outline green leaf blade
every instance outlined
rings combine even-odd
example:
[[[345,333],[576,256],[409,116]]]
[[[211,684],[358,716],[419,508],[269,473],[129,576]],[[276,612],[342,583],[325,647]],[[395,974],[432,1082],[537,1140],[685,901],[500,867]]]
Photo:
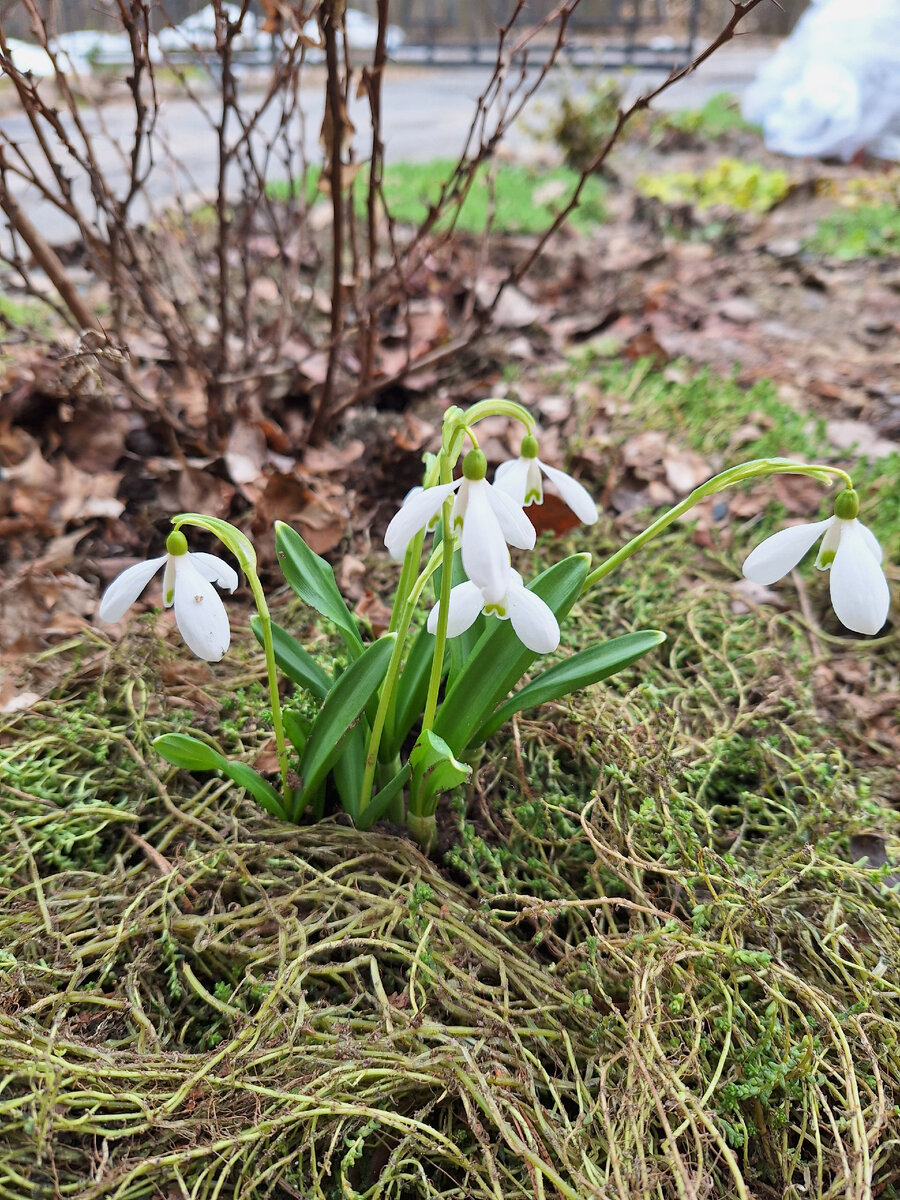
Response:
[[[342,752],[347,738],[359,719],[369,700],[384,679],[396,639],[396,633],[389,633],[373,643],[343,672],[330,691],[313,726],[298,771],[303,785],[298,801],[301,807],[307,797],[315,792]]]
[[[172,765],[184,770],[201,770],[206,771],[220,769],[227,760],[222,754],[206,743],[191,735],[176,733],[159,735],[151,744],[163,758]]]
[[[666,634],[656,630],[643,630],[621,636],[573,655],[543,672],[499,706],[474,735],[470,744],[481,744],[516,713],[563,697],[583,688],[602,681],[633,663],[666,640]]]
[[[282,672],[295,684],[305,688],[319,699],[324,699],[334,682],[327,673],[297,641],[293,636],[277,623],[271,622],[273,646],[276,663]],[[258,615],[253,615],[250,619],[251,628],[260,645],[264,645],[262,623]]]
[[[181,769],[196,771],[218,770],[253,795],[263,808],[272,815],[281,819],[286,819],[286,814],[281,797],[274,787],[247,764],[226,759],[221,753],[201,740],[190,735],[173,733],[161,735],[153,740],[153,746],[168,762]]]
[[[447,742],[456,756],[462,755],[476,733],[539,656],[519,641],[509,621],[491,621],[488,625],[466,664],[453,681],[437,713],[433,731]],[[529,588],[548,605],[561,622],[580,594],[589,569],[590,555],[578,554],[552,565],[530,584]]]
[[[410,755],[409,764],[412,769],[410,811],[422,817],[431,817],[435,812],[439,795],[466,781],[471,774],[472,767],[458,761],[448,744],[431,730],[424,730]]]
[[[315,609],[335,625],[353,657],[357,658],[363,652],[364,646],[355,621],[337,587],[332,567],[322,558],[313,552],[298,533],[282,522],[275,522],[275,541],[280,565],[287,581],[298,597]]]
[[[411,773],[410,763],[406,763],[387,785],[374,795],[364,811],[355,822],[361,831],[367,831],[384,814],[410,777]]]

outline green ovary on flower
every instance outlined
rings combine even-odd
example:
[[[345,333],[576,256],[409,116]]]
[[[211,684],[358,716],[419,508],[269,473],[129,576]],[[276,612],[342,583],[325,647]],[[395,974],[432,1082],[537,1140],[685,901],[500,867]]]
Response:
[[[836,510],[851,511],[857,494],[848,488],[837,497],[835,515],[821,522],[801,524],[781,530],[764,541],[748,556],[743,567],[744,576],[756,583],[769,587],[793,569],[821,537],[822,543],[816,562],[818,569],[830,571],[830,596],[835,613],[847,628],[858,633],[872,635],[878,633],[886,621],[890,604],[890,594],[887,580],[881,567],[882,552],[877,540],[868,528],[855,517],[843,518]]]
[[[166,555],[133,565],[118,575],[104,592],[98,614],[101,620],[112,623],[119,621],[159,570],[164,568],[163,601],[165,607],[174,607],[177,626],[190,650],[205,661],[219,661],[230,645],[230,629],[227,613],[213,583],[233,592],[239,584],[238,576],[232,567],[216,556],[202,552],[188,553],[185,535],[174,530],[166,540]]]

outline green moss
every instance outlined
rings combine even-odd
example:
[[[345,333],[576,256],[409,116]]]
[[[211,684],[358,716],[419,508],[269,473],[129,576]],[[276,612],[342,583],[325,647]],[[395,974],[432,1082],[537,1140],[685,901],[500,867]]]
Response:
[[[563,633],[570,649],[646,624],[667,630],[668,643],[636,666],[566,702],[525,714],[494,740],[446,823],[449,845],[439,865],[390,832],[358,833],[338,819],[303,829],[269,819],[228,783],[167,770],[149,747],[154,734],[189,723],[218,734],[224,708],[230,752],[252,757],[266,741],[260,657],[247,635],[208,677],[160,669],[167,648],[139,629],[102,660],[90,654],[63,679],[55,700],[0,727],[0,841],[3,1122],[0,1168],[34,1194],[143,1200],[166,1189],[197,1195],[247,1195],[282,1185],[317,1200],[366,1195],[518,1200],[538,1193],[617,1200],[673,1200],[689,1194],[762,1198],[810,1188],[819,1196],[850,1194],[861,1180],[890,1196],[900,1115],[887,1098],[900,1090],[899,1004],[893,969],[900,901],[889,874],[900,856],[900,818],[892,806],[895,766],[818,678],[826,656],[799,611],[732,609],[744,530],[723,525],[699,540],[691,522],[671,526],[649,554],[634,557],[577,605]],[[588,374],[620,402],[615,437],[655,428],[709,456],[728,454],[734,431],[758,413],[759,437],[740,453],[826,450],[821,428],[782,404],[771,387],[747,389],[709,374],[667,379],[647,366],[613,365],[584,351],[556,387],[574,386]],[[897,519],[898,463],[890,458],[856,479],[877,531]],[[567,538],[563,549],[603,556],[622,543],[622,523],[607,517]],[[870,870],[851,839],[876,830],[885,840],[887,865]],[[874,671],[897,674],[897,643],[885,638]],[[869,655],[867,644],[840,640],[841,655]],[[106,1142],[110,1161],[98,1172],[97,1146]],[[544,561],[561,549],[541,540]]]
[[[885,203],[837,210],[819,221],[815,232],[807,241],[808,250],[845,260],[867,257],[882,257],[900,254],[900,211],[895,204]]]

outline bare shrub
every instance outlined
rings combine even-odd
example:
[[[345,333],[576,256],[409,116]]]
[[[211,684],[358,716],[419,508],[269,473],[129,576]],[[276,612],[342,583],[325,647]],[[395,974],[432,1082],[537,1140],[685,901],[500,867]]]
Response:
[[[504,290],[521,279],[578,203],[586,178],[601,165],[630,117],[691,67],[676,71],[619,115],[549,228],[515,264],[487,303],[477,303],[471,278],[458,286],[468,297],[444,335],[432,345],[413,338],[411,329],[423,294],[422,267],[440,257],[474,180],[564,51],[577,0],[560,0],[535,24],[527,23],[525,0],[513,0],[506,22],[497,28],[494,63],[474,110],[465,145],[418,228],[404,228],[393,219],[383,188],[382,84],[388,58],[389,0],[377,0],[377,42],[364,62],[348,40],[343,0],[264,0],[272,53],[261,79],[246,81],[241,48],[255,20],[248,5],[213,0],[214,29],[181,50],[169,35],[162,48],[153,31],[172,26],[157,0],[105,0],[104,12],[128,38],[130,62],[125,79],[111,82],[108,104],[85,103],[85,84],[55,38],[54,1],[21,0],[34,37],[52,63],[53,78],[41,80],[18,68],[0,19],[0,65],[13,84],[30,129],[26,139],[0,129],[0,203],[10,225],[0,255],[34,294],[47,295],[37,267],[55,288],[55,307],[77,330],[94,329],[118,348],[150,343],[157,359],[203,383],[213,438],[222,439],[241,401],[291,393],[307,397],[306,444],[321,443],[343,411],[423,367],[444,360],[482,335]],[[105,285],[109,309],[99,316],[27,211],[36,196],[67,220],[89,271]],[[191,121],[215,144],[216,184],[207,196],[195,186],[189,157],[174,152],[169,108],[180,122]],[[725,28],[696,63],[732,36],[738,24],[761,0],[734,5]],[[118,372],[143,404],[151,405],[132,366],[120,353]],[[404,353],[379,353],[386,332]],[[317,104],[308,103],[310,79],[323,94]],[[361,99],[365,118],[349,115]]]

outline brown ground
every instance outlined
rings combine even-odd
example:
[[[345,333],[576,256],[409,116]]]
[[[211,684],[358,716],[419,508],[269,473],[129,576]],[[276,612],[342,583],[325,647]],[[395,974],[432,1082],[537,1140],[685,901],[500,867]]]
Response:
[[[0,653],[7,660],[84,629],[92,620],[99,591],[128,559],[158,552],[171,513],[198,509],[234,520],[264,543],[275,517],[294,522],[315,549],[337,560],[350,597],[377,613],[378,599],[362,564],[400,498],[416,480],[420,453],[435,439],[442,408],[498,393],[509,365],[517,366],[516,396],[536,405],[550,432],[570,415],[572,396],[550,395],[547,381],[575,344],[602,336],[609,353],[708,365],[745,383],[772,378],[786,402],[825,417],[833,444],[884,453],[900,435],[900,338],[900,256],[840,261],[809,253],[802,243],[852,179],[896,195],[898,174],[877,163],[842,166],[776,161],[752,134],[740,133],[701,149],[673,134],[652,147],[624,148],[613,161],[609,223],[591,235],[561,234],[499,310],[495,329],[483,344],[438,371],[385,393],[379,409],[352,409],[337,441],[298,464],[291,457],[292,398],[271,399],[262,418],[237,422],[224,453],[209,446],[203,396],[184,391],[182,417],[192,435],[177,448],[153,422],[132,408],[108,378],[95,395],[75,395],[67,370],[68,334],[49,347],[12,335],[0,361],[0,571]],[[635,193],[634,181],[641,173],[703,167],[725,154],[788,168],[794,186],[786,199],[767,215],[664,207]],[[528,239],[496,237],[485,267],[479,239],[460,237],[452,251],[452,276],[487,284],[521,253]],[[603,404],[588,388],[579,399]],[[590,474],[592,455],[581,466]]]

